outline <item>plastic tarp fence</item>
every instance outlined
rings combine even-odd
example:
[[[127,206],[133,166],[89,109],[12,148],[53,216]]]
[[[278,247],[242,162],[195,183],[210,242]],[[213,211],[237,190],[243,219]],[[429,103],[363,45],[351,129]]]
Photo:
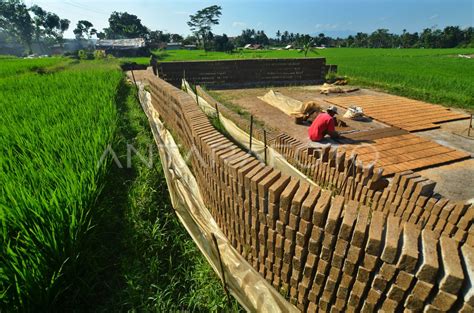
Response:
[[[140,103],[147,116],[158,148],[172,203],[178,217],[213,269],[221,279],[225,276],[226,285],[229,291],[248,312],[300,312],[297,308],[285,300],[232,246],[213,218],[204,203],[195,178],[180,153],[179,149],[172,136],[160,120],[158,112],[152,107],[150,94],[144,88],[143,83],[138,83]],[[213,242],[212,234],[216,239],[219,252]],[[220,264],[221,260],[223,267],[221,272]]]

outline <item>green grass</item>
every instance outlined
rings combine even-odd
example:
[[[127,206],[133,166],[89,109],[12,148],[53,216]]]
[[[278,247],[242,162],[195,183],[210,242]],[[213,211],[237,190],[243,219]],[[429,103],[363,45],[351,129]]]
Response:
[[[39,60],[1,59],[0,64],[0,111],[0,298],[0,311],[70,311],[81,312],[98,311],[105,312],[128,311],[222,311],[227,309],[227,301],[219,281],[175,215],[170,203],[162,168],[155,148],[152,168],[147,167],[135,153],[127,168],[127,144],[131,144],[142,155],[146,156],[149,147],[155,147],[147,121],[136,99],[133,88],[126,84],[115,60],[72,62],[64,59],[43,59]],[[122,163],[123,168],[116,167],[109,156],[102,165],[97,165],[109,143]],[[238,305],[233,301],[231,310],[239,310]]]
[[[474,84],[472,80],[472,73],[474,73],[474,60],[455,57],[459,54],[474,54],[474,49],[346,49],[329,49],[320,51],[321,55],[326,57],[329,64],[337,64],[339,73],[350,77],[352,84],[370,87],[388,91],[392,93],[420,100],[474,110]]]
[[[1,94],[0,101],[0,199],[0,304],[12,310],[44,310],[59,299],[69,287],[68,277],[73,276],[84,261],[82,257],[84,238],[91,226],[91,209],[101,189],[102,179],[108,170],[107,161],[103,167],[97,165],[106,146],[114,140],[117,118],[117,111],[114,99],[122,76],[119,71],[101,67],[92,72],[78,69],[42,75],[30,72],[3,77],[0,81]],[[25,64],[28,60],[21,60],[18,67]]]
[[[339,73],[349,77],[352,84],[384,90],[391,93],[440,104],[474,110],[474,85],[472,81],[472,73],[474,73],[474,63],[473,59],[457,58],[457,54],[474,54],[474,49],[380,49],[346,48],[328,48],[330,49],[317,50],[317,54],[309,52],[308,57],[326,57],[328,64],[337,64],[339,68]],[[161,62],[193,60],[208,60],[254,58],[301,58],[303,54],[295,50],[245,50],[231,54],[220,52],[205,52],[201,50],[175,50],[169,51],[156,52]],[[144,64],[148,64],[148,58],[127,59]]]

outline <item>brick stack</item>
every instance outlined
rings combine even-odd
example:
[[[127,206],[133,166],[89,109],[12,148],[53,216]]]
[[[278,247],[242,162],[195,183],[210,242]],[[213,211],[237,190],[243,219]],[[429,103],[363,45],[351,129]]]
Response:
[[[189,82],[193,84],[202,84],[209,88],[237,88],[271,85],[271,86],[282,85],[305,85],[323,83],[327,71],[325,58],[300,58],[298,59],[247,59],[204,61],[162,62],[158,64],[158,71],[159,77],[177,87],[181,86],[181,81],[184,77]]]
[[[409,221],[413,213],[404,217],[386,213],[383,209],[375,210],[363,202],[350,199],[345,195],[335,196],[326,188],[309,186],[303,181],[283,174],[245,153],[212,127],[207,118],[188,95],[163,81],[157,79],[150,82],[153,105],[176,138],[191,154],[192,167],[206,204],[231,243],[263,277],[303,311],[314,312],[318,309],[325,312],[356,311],[397,311],[401,310],[434,312],[455,310],[472,313],[474,298],[473,282],[474,252],[472,240],[456,240],[447,236],[444,231],[448,222],[454,225],[449,233],[461,228],[468,233],[472,225],[472,208],[445,208],[446,203],[435,203],[432,209],[440,212],[437,218],[447,221],[440,233],[436,226],[429,229]],[[345,172],[337,170],[351,160],[341,160],[336,153],[326,153],[321,161],[335,166],[315,169],[323,176],[334,178]],[[424,181],[403,175],[399,178],[410,192],[426,198],[423,187],[417,187]],[[405,199],[403,193],[386,188],[382,194],[378,191],[380,208],[385,208],[380,199]],[[375,174],[361,168],[354,179],[369,182]],[[414,213],[417,205],[424,207],[423,201],[418,199],[413,208]]]

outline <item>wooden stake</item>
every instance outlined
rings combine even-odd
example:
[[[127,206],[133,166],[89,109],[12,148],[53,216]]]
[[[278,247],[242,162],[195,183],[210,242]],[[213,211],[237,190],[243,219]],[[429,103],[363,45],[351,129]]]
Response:
[[[250,118],[250,124],[249,141],[249,153],[253,152],[252,151],[252,146],[253,124],[253,115],[251,115]]]
[[[266,131],[267,130],[263,129],[263,133],[264,145],[264,161],[267,166],[267,144]]]

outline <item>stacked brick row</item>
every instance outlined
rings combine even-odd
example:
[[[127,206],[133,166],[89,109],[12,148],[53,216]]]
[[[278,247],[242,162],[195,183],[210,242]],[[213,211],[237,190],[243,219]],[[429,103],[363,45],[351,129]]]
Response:
[[[302,58],[300,59],[248,59],[205,61],[167,62],[159,63],[158,68],[159,77],[177,87],[181,85],[182,78],[185,77],[187,81],[193,84],[200,84],[215,88],[240,87],[260,86],[267,85],[311,84],[320,83],[324,81],[326,70],[325,58]]]
[[[472,246],[474,242],[474,227],[472,223],[474,219],[474,209],[469,209],[469,205],[463,202],[456,202],[434,195],[434,190],[436,183],[411,171],[397,173],[389,184],[387,180],[382,177],[383,169],[379,168],[374,170],[373,166],[364,166],[362,162],[353,162],[355,154],[348,158],[346,152],[328,147],[321,149],[312,148],[285,134],[281,134],[275,138],[274,148],[286,157],[288,161],[299,169],[319,185],[332,190],[337,194],[343,195],[347,199],[355,200],[371,207],[372,211],[381,211],[385,216],[392,215],[400,217],[402,223],[411,222],[420,228],[432,230],[439,236],[444,235],[452,237],[459,242],[468,241]]]
[[[328,312],[357,311],[372,312],[377,310],[392,311],[404,310],[434,312],[455,310],[472,313],[474,302],[474,248],[467,241],[462,245],[454,239],[426,228],[422,230],[415,224],[393,215],[386,216],[384,210],[373,210],[369,206],[341,195],[333,196],[333,192],[324,188],[310,186],[303,181],[286,175],[262,163],[240,149],[212,127],[206,116],[199,109],[191,97],[160,80],[153,80],[151,84],[153,106],[157,109],[166,125],[187,150],[193,152],[191,158],[192,168],[201,189],[205,203],[231,243],[266,280],[283,293],[302,310],[312,312],[319,310]],[[326,163],[337,162],[337,158],[328,154]],[[329,169],[324,175],[339,176]],[[467,212],[458,212],[462,220]]]

